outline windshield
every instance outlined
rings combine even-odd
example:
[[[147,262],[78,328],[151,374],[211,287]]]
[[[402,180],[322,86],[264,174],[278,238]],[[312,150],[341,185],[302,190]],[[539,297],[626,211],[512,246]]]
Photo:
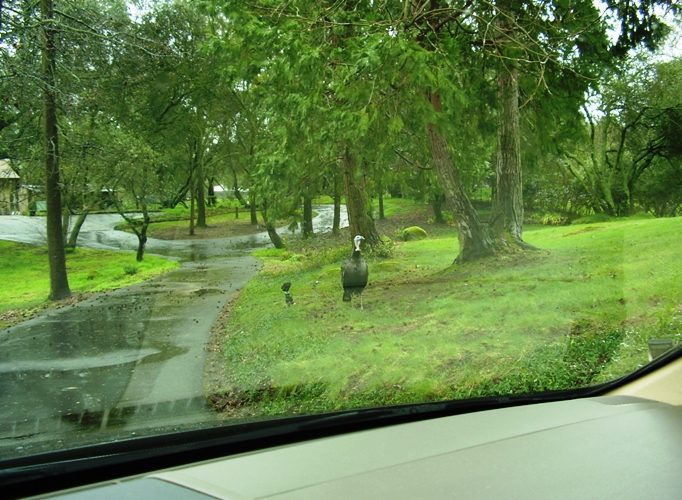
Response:
[[[239,1],[9,0],[0,3],[0,422],[0,460],[130,438],[344,410],[489,397],[513,397],[596,386],[630,374],[682,341],[682,147],[682,68],[676,2],[567,1],[455,0]]]

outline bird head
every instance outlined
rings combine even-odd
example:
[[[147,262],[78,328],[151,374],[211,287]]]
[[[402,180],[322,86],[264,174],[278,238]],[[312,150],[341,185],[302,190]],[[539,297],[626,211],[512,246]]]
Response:
[[[353,240],[355,250],[360,251],[360,243],[366,239],[361,235],[356,235]]]

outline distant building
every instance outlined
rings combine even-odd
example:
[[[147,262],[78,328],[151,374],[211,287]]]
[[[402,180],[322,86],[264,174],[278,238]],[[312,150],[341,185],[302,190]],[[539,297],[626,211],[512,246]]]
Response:
[[[42,188],[35,186],[26,185],[22,184],[20,176],[11,166],[8,160],[4,159],[0,159],[0,215],[23,214],[29,214],[32,206],[33,216],[36,210],[36,196],[40,194]]]
[[[20,177],[11,167],[7,160],[0,159],[0,215],[6,215],[20,212],[21,189],[20,182]]]

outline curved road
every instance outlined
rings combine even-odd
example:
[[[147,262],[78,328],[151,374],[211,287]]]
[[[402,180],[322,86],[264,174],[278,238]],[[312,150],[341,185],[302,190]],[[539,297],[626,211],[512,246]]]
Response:
[[[182,260],[180,269],[141,284],[114,291],[80,303],[51,311],[19,325],[0,331],[0,458],[22,455],[65,444],[70,446],[89,442],[217,424],[219,419],[207,406],[203,393],[203,371],[211,329],[221,310],[258,269],[257,261],[248,255],[247,250],[269,244],[267,233],[252,236],[207,240],[148,240],[147,252],[171,256]],[[79,245],[95,248],[134,250],[137,244],[136,236],[112,229],[122,219],[116,215],[90,215],[79,236]],[[1,216],[0,221],[0,239],[40,244],[45,242],[44,217]],[[314,223],[315,231],[322,232],[331,228],[332,209],[321,205]]]

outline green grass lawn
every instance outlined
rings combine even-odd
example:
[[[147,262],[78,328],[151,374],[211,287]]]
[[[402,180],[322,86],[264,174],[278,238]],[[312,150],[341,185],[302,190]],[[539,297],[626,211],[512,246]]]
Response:
[[[251,225],[249,211],[245,209],[240,209],[237,215],[233,208],[229,212],[213,214],[207,217],[207,228],[195,227],[195,233],[194,238],[200,239],[215,238],[219,238],[257,233],[263,231],[262,227]],[[148,229],[148,236],[161,239],[188,239],[192,238],[189,234],[189,219],[159,221],[151,223]]]
[[[5,286],[0,287],[0,328],[4,328],[17,319],[32,314],[37,310],[51,305],[47,300],[49,293],[49,271],[46,247],[0,241],[0,275]],[[163,258],[149,255],[144,258],[143,262],[136,262],[134,253],[127,253],[79,248],[67,253],[67,268],[70,287],[73,293],[99,292],[117,288],[146,280],[152,277],[178,267],[178,263]]]
[[[250,210],[242,207],[236,200],[220,200],[216,206],[206,208],[206,219],[208,228],[195,227],[195,236],[189,236],[189,228],[190,208],[180,205],[173,208],[165,208],[150,214],[151,223],[147,232],[148,237],[171,240],[180,239],[201,239],[220,238],[250,234],[262,232],[264,228],[250,224]],[[127,222],[120,222],[115,229],[131,232]],[[258,214],[260,219],[260,210]]]
[[[363,295],[364,311],[341,302],[339,264],[351,246],[303,252],[263,250],[256,253],[264,262],[263,272],[246,287],[234,307],[222,341],[225,365],[222,378],[207,381],[207,390],[232,412],[281,414],[430,400],[560,389],[600,382],[629,372],[647,362],[647,339],[673,336],[679,342],[682,329],[682,263],[679,246],[682,218],[646,220],[628,220],[559,227],[538,227],[527,230],[524,238],[541,250],[523,255],[451,266],[458,249],[454,230],[448,236],[396,244],[393,259],[370,260],[370,282]],[[291,280],[296,306],[286,308],[280,284]]]

